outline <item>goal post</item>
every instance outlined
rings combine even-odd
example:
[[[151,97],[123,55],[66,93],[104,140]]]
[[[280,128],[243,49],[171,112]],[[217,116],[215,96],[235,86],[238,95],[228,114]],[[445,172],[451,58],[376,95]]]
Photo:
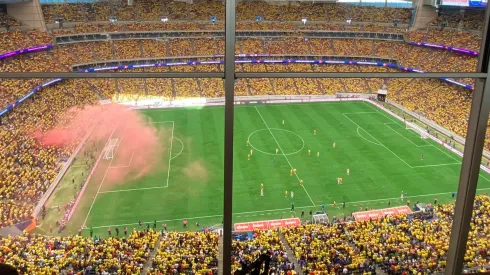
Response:
[[[312,223],[317,224],[329,224],[329,219],[328,214],[327,214],[323,212],[317,212],[313,215],[312,216]]]
[[[118,144],[119,139],[117,138],[111,138],[106,146],[104,150],[104,154],[103,159],[110,160],[108,159],[113,159],[114,155],[114,149]]]
[[[426,139],[428,138],[428,134],[426,130],[419,126],[414,123],[406,121],[405,122],[406,128],[407,130],[411,130],[415,132],[419,135],[421,139]]]

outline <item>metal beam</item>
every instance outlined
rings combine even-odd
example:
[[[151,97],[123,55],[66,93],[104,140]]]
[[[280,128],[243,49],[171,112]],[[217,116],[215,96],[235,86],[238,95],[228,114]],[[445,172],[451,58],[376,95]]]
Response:
[[[479,79],[476,83],[471,107],[467,133],[461,170],[454,215],[448,252],[446,261],[447,263],[445,274],[462,274],[463,263],[464,259],[472,215],[473,207],[479,175],[481,161],[490,109],[490,82],[486,79]],[[482,43],[477,71],[483,73],[488,73],[490,69],[490,48],[489,19],[490,13],[488,8],[485,15]]]
[[[227,275],[232,274],[231,270],[232,242],[232,214],[233,178],[233,159],[234,115],[234,93],[235,71],[235,43],[236,19],[235,0],[226,0],[225,27],[225,70],[225,99],[224,152],[224,168],[223,221],[223,247],[222,262],[221,262],[223,274]]]
[[[426,73],[407,73],[403,72],[393,73],[384,73],[366,72],[364,73],[342,72],[330,73],[332,72],[320,73],[294,73],[272,72],[236,72],[236,78],[471,78],[482,79],[487,77],[487,74],[483,73],[462,73],[448,72]]]
[[[113,73],[109,72],[89,72],[85,73],[71,72],[30,72],[26,73],[16,72],[11,73],[7,72],[0,72],[0,78],[6,78],[4,79],[14,78],[19,79],[24,78],[49,78],[47,79],[56,78],[70,79],[83,78],[224,78],[224,72],[117,72]]]
[[[393,73],[364,73],[342,72],[308,73],[254,72],[237,72],[235,75],[236,78],[466,78],[483,79],[487,78],[487,74],[483,73],[462,73],[448,72],[426,73],[407,73],[403,72]],[[224,78],[226,73],[220,72],[192,72],[188,73],[184,72],[125,72],[102,73],[50,72],[30,72],[26,73],[18,72],[0,72],[0,78],[10,79],[11,78],[61,78],[69,79],[76,78]]]

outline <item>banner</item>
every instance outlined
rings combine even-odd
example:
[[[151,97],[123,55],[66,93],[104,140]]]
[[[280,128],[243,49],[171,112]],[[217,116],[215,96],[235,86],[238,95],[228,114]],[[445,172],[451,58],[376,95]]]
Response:
[[[275,229],[281,227],[292,227],[301,225],[301,222],[299,218],[289,218],[291,219],[269,220],[265,221],[261,221],[242,223],[235,223],[234,227],[234,231],[237,232],[248,232],[253,231],[257,229],[262,230],[266,230]]]
[[[487,6],[487,0],[442,0],[442,5],[451,6],[470,7],[481,7],[483,8]]]
[[[374,219],[378,219],[382,217],[384,217],[388,215],[392,216],[401,215],[407,215],[413,212],[411,210],[408,206],[399,206],[401,207],[396,207],[384,209],[359,212],[352,213],[356,221],[362,221]]]

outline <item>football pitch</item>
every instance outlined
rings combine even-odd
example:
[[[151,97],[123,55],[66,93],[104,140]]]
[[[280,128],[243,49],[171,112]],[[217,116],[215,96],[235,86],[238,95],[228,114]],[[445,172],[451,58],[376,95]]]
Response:
[[[432,203],[437,196],[440,203],[452,201],[451,193],[457,191],[461,161],[460,157],[429,139],[422,139],[419,133],[406,129],[405,124],[369,103],[361,102],[331,102],[327,103],[308,103],[240,105],[235,107],[233,208],[233,223],[296,217],[304,210],[306,219],[310,219],[309,212],[320,210],[323,203],[330,217],[343,217],[366,207],[375,209],[406,204],[399,200],[402,190],[412,202]],[[145,177],[109,186],[104,185],[105,178],[118,169],[125,169],[131,165],[132,159],[118,160],[117,149],[125,144],[121,139],[112,160],[100,160],[72,220],[72,230],[81,225],[105,236],[108,227],[139,228],[138,221],[142,220],[144,228],[156,220],[158,230],[164,222],[170,230],[184,230],[182,222],[186,218],[189,224],[186,230],[197,230],[196,221],[203,227],[222,223],[223,201],[224,107],[149,109],[139,111],[157,128],[165,128],[169,134],[163,142],[168,145],[161,157],[165,167],[153,171]],[[481,172],[478,184],[479,193],[490,190],[490,175]],[[264,197],[260,196],[260,184],[264,183]],[[112,134],[115,138],[123,129],[119,129]],[[344,179],[342,185],[336,184],[339,177]],[[252,148],[253,152],[250,161],[247,156]],[[296,175],[289,174],[292,168],[296,169]],[[295,211],[289,211],[294,202]],[[335,200],[338,207],[332,207]],[[303,187],[298,183],[304,181]]]

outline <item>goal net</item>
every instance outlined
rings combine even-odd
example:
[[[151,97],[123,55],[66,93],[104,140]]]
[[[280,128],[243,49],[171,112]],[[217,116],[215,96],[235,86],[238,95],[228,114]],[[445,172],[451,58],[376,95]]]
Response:
[[[110,139],[106,147],[105,146],[104,156],[103,158],[107,160],[112,159],[113,159],[114,155],[114,149],[115,147],[118,143],[118,138],[114,138]]]
[[[317,224],[329,224],[329,219],[327,214],[325,213],[320,213],[316,212],[312,217],[312,223]]]
[[[415,132],[419,135],[420,135],[420,138],[425,139],[429,138],[428,137],[427,131],[421,127],[417,125],[414,123],[406,121],[405,124],[406,124],[406,128],[407,130],[411,130]]]

